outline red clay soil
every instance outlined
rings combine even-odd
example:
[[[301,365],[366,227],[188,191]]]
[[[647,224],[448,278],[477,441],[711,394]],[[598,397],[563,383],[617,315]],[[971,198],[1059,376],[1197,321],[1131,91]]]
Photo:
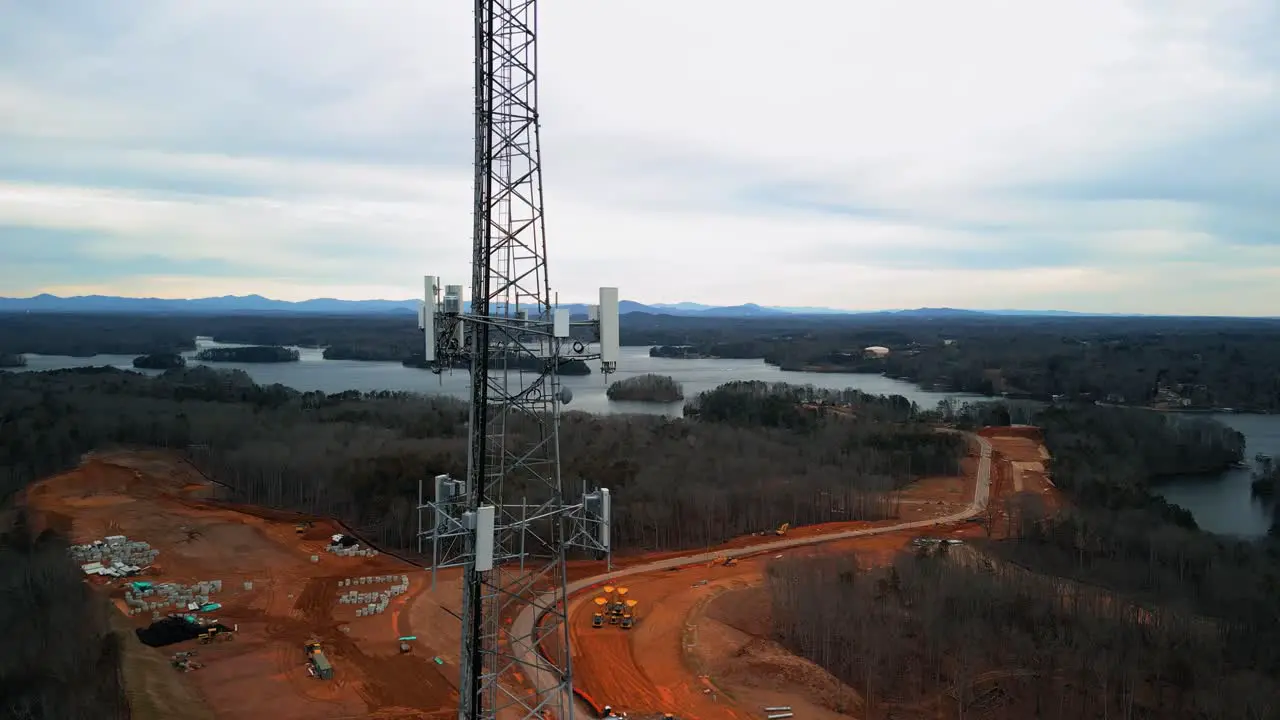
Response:
[[[997,514],[1003,513],[1004,499],[1020,493],[1031,493],[1040,496],[1047,510],[1053,511],[1065,507],[1065,498],[1052,482],[1048,469],[1049,453],[1044,444],[1041,429],[1033,426],[986,427],[980,433],[992,444],[995,461],[993,465],[993,480],[998,479],[999,483],[993,485],[993,499],[997,497],[997,490],[1001,499],[991,505]]]
[[[238,626],[234,641],[202,646],[193,641],[158,649],[138,646],[137,652],[167,655],[194,648],[205,668],[182,675],[218,718],[285,720],[361,717],[425,718],[456,711],[457,623],[445,610],[457,608],[456,579],[446,575],[436,593],[429,592],[427,574],[384,553],[372,558],[338,557],[323,550],[330,535],[344,530],[334,522],[319,520],[301,537],[295,532],[295,515],[211,501],[212,488],[179,460],[159,453],[117,453],[90,457],[78,470],[38,482],[24,496],[42,522],[63,529],[79,544],[117,533],[149,543],[161,552],[147,581],[184,583],[220,579],[224,589],[210,598],[223,606],[213,614],[223,624]],[[385,613],[357,619],[354,606],[336,603],[341,579],[371,575],[409,575],[410,592],[393,599]],[[313,679],[307,674],[303,645],[310,637],[318,638],[336,669],[332,682]],[[124,582],[93,579],[93,584],[123,609]],[[416,634],[412,653],[400,654],[398,637]],[[151,623],[150,612],[127,619],[134,627]],[[351,586],[369,592],[384,585]],[[162,672],[175,672],[161,662]]]
[[[736,645],[722,639],[739,630],[709,625],[702,614],[717,593],[762,586],[764,567],[773,559],[787,554],[807,555],[856,552],[866,564],[887,563],[922,531],[915,530],[841,541],[748,557],[731,566],[704,564],[620,579],[618,583],[630,589],[627,596],[640,602],[637,627],[627,632],[616,626],[590,627],[596,589],[571,598],[569,615],[575,684],[598,705],[608,704],[639,718],[668,712],[701,720],[759,718],[761,704],[790,704],[805,708],[805,716],[828,720],[841,717],[811,696],[819,688],[826,688],[847,703],[858,703],[856,693],[844,688],[817,667],[796,658],[782,659],[785,651],[755,643],[751,637]],[[899,518],[881,522],[848,522],[793,528],[788,537],[816,536],[858,527],[888,526],[911,520],[949,515],[965,507],[973,496],[977,459],[968,457],[962,465],[966,476],[923,479],[903,492]],[[930,529],[928,535],[959,538],[981,536],[984,530],[972,522]],[[778,539],[773,536],[750,536],[726,543],[720,548],[741,548]],[[617,567],[686,553],[667,553],[617,559]],[[756,628],[767,626],[767,617],[761,617]]]

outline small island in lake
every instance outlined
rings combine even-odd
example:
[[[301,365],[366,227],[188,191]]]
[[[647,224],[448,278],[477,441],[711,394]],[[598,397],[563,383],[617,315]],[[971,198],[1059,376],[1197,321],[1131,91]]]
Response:
[[[279,363],[296,362],[300,360],[300,354],[298,350],[277,346],[248,346],[244,347],[227,347],[209,348],[199,351],[196,356],[200,362],[254,363]]]
[[[504,357],[502,353],[495,353],[490,362],[490,369],[499,369],[522,370],[528,372],[540,372],[547,359],[524,354],[511,352]],[[558,374],[564,376],[581,376],[590,375],[592,371],[585,361],[578,359],[561,359],[558,369]],[[406,367],[421,369],[430,369],[425,362],[423,353],[415,353],[401,362]],[[470,368],[470,359],[460,359],[451,366],[455,369],[465,370]]]
[[[682,401],[684,397],[682,385],[669,376],[650,373],[628,378],[612,383],[605,392],[610,400],[658,403],[672,403]]]
[[[0,368],[21,368],[27,366],[27,361],[25,356],[21,354],[0,353]]]
[[[1251,490],[1254,496],[1269,498],[1275,497],[1280,489],[1280,464],[1275,463],[1272,457],[1264,455],[1258,455],[1255,459],[1258,465],[1252,474]]]
[[[182,355],[175,353],[153,353],[135,358],[132,363],[134,368],[139,369],[166,370],[183,368],[187,365],[185,359]]]
[[[707,359],[713,356],[703,353],[699,347],[691,345],[661,345],[651,347],[649,351],[649,356],[656,358],[679,359]]]

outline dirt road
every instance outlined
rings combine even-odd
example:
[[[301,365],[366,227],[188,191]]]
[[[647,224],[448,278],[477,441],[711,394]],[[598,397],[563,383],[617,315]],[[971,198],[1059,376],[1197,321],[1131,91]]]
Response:
[[[992,445],[985,437],[968,435],[981,448],[974,494],[971,502],[964,510],[940,517],[885,526],[834,532],[827,534],[785,539],[738,549],[708,552],[699,552],[635,566],[578,580],[567,585],[567,594],[571,596],[608,580],[614,582],[623,577],[634,576],[712,562],[718,556],[736,558],[818,544],[961,522],[980,514],[986,509],[990,495]],[[545,693],[554,691],[559,681],[539,655],[533,641],[535,623],[541,620],[531,605],[514,620],[510,633],[514,653],[523,663],[523,671],[530,683],[539,693],[539,702],[543,701]],[[574,707],[574,712],[583,717],[595,717],[594,710],[575,698],[565,697],[563,707]],[[549,594],[540,601],[544,605],[553,602]]]

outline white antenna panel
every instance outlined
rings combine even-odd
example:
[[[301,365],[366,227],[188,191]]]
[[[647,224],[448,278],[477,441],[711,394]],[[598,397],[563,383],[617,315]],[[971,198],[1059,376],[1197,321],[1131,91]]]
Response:
[[[436,276],[426,275],[424,279],[424,303],[421,318],[421,324],[424,334],[424,354],[426,363],[430,363],[436,361],[436,338],[435,317],[437,310],[437,300],[438,280]]]
[[[492,571],[494,564],[496,508],[492,505],[483,505],[478,508],[476,519],[474,549],[474,569],[478,572]]]
[[[609,488],[601,488],[599,492],[601,496],[601,522],[598,539],[601,546],[608,552],[611,548],[611,498]]]
[[[553,310],[553,323],[554,337],[562,339],[566,339],[570,337],[571,316],[569,308],[557,308]]]
[[[601,363],[615,364],[618,362],[620,353],[619,312],[619,292],[617,287],[602,287],[599,291],[599,329],[601,348]]]

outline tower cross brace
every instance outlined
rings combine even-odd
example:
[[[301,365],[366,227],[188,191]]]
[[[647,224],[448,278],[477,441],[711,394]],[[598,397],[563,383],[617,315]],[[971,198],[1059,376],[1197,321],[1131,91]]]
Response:
[[[565,565],[570,548],[606,558],[609,552],[610,495],[607,489],[582,489],[581,498],[566,499],[560,468],[559,420],[561,407],[573,397],[559,377],[565,364],[598,360],[605,377],[616,369],[619,353],[617,288],[602,288],[585,321],[558,307],[550,287],[545,238],[537,98],[536,0],[475,0],[475,135],[472,275],[469,304],[460,285],[439,286],[437,277],[426,275],[420,325],[424,332],[424,361],[434,372],[470,371],[470,396],[467,473],[461,480],[443,474],[419,480],[419,551],[432,557],[431,569],[463,567],[460,720],[573,717]],[[534,617],[531,629],[522,635],[511,630],[518,617]],[[562,640],[544,651],[541,640],[556,634]]]

